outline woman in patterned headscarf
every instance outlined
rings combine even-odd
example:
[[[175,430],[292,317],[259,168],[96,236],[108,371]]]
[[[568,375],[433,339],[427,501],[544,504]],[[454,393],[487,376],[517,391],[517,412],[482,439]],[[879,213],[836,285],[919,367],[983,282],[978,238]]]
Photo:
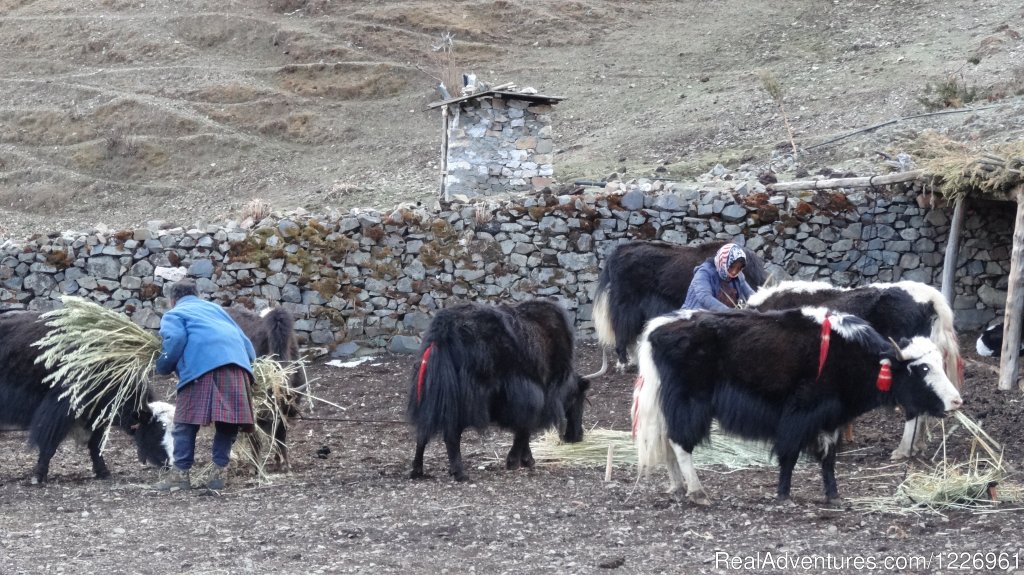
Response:
[[[724,310],[735,306],[738,302],[746,300],[753,294],[753,290],[744,278],[742,271],[746,263],[745,253],[741,247],[733,243],[727,243],[719,249],[716,255],[695,268],[693,278],[689,287],[682,309]]]

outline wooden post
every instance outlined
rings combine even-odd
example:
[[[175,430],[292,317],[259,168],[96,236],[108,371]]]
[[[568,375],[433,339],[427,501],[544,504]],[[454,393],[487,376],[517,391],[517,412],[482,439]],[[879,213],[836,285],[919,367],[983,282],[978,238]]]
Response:
[[[1011,390],[1017,375],[1019,359],[1018,352],[1021,343],[1022,313],[1024,309],[1024,253],[1024,185],[1018,185],[1015,191],[1017,207],[1012,247],[1006,309],[1004,319],[1004,333],[1000,364],[999,389],[1005,391]]]
[[[963,227],[966,198],[956,200],[952,222],[951,222],[944,258],[942,276],[941,293],[952,309],[955,294],[955,287],[954,287],[959,248],[960,235]]]
[[[442,107],[442,139],[440,169],[440,186],[439,195],[442,200],[447,200],[446,178],[447,172],[448,141],[449,139],[448,133],[449,125],[449,109],[447,104]]]

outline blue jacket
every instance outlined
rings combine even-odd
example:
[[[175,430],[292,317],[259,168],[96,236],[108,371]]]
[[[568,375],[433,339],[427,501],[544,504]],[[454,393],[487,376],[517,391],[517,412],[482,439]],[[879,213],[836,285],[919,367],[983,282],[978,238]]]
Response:
[[[699,310],[726,310],[731,308],[718,300],[722,281],[717,271],[713,260],[709,258],[702,264],[694,269],[694,276],[686,295],[682,309]],[[746,281],[742,271],[735,279],[729,280],[730,286],[736,290],[740,300],[746,300],[753,294],[753,290]]]
[[[194,296],[186,296],[177,301],[175,307],[165,313],[161,320],[160,333],[162,340],[162,351],[156,363],[156,373],[169,374],[176,371],[179,379],[177,390],[210,371],[223,365],[235,364],[252,374],[252,362],[257,358],[252,343],[222,307]]]

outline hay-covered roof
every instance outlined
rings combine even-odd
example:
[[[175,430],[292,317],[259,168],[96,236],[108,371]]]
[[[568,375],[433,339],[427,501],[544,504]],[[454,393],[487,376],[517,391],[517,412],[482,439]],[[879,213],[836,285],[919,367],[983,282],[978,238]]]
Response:
[[[935,191],[941,193],[950,203],[967,197],[1008,201],[1016,201],[1015,189],[1024,184],[1024,140],[997,146],[989,150],[976,150],[965,144],[933,132],[926,132],[915,142],[909,152],[918,159],[918,166],[931,181]]]

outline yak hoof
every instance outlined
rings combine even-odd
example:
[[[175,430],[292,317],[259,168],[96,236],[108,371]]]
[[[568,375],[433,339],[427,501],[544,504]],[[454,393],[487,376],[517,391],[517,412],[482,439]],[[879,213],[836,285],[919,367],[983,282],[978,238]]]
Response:
[[[32,485],[44,485],[46,482],[45,478],[41,478],[37,476],[33,476],[30,481],[31,486]]]
[[[826,496],[826,506],[833,508],[838,508],[842,506],[842,499],[837,495]]]
[[[905,461],[911,458],[911,455],[905,451],[897,449],[891,453],[890,460],[894,462]]]
[[[449,473],[456,482],[465,482],[468,480],[468,476],[460,470],[461,471],[450,471]]]
[[[410,472],[409,478],[414,480],[423,479],[427,477],[421,469],[415,469]]]
[[[706,507],[711,505],[710,500],[705,491],[701,490],[687,495],[687,499],[693,504]]]

